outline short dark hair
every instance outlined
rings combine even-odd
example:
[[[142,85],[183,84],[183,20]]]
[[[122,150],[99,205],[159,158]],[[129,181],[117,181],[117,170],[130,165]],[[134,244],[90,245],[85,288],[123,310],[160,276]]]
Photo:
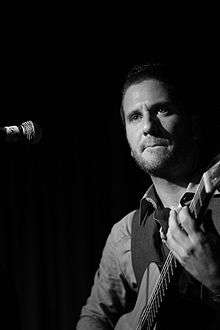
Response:
[[[125,124],[123,104],[124,97],[126,92],[131,85],[137,84],[142,82],[145,80],[154,79],[159,81],[164,84],[169,94],[173,101],[180,105],[189,112],[189,107],[195,110],[191,102],[188,102],[189,98],[192,102],[192,89],[189,87],[192,83],[193,79],[190,71],[190,78],[183,66],[175,64],[155,62],[149,63],[136,65],[130,69],[124,81],[122,88],[122,94],[120,111],[121,117],[123,124]]]

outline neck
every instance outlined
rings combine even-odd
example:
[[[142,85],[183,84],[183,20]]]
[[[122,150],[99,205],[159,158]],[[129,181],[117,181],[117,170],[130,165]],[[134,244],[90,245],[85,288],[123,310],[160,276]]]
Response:
[[[151,177],[153,183],[157,193],[160,199],[164,206],[165,207],[169,207],[169,208],[173,207],[177,207],[179,203],[181,197],[185,191],[188,185],[188,181],[182,181],[184,182],[179,181],[175,182],[168,181],[168,180],[156,177]]]
[[[151,178],[156,190],[156,191],[164,206],[165,207],[178,207],[180,199],[186,190],[190,182],[196,183],[198,179],[198,157],[194,150],[194,156],[192,153],[185,157],[185,160],[180,163],[177,162],[176,167],[170,168],[168,174],[163,173],[164,175],[157,176],[151,175]]]

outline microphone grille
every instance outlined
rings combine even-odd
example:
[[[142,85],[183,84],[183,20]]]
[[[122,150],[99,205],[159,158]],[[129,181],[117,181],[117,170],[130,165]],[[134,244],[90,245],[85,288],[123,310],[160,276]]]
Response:
[[[35,129],[34,125],[32,121],[27,121],[23,123],[22,123],[20,127],[21,127],[23,134],[30,142],[35,136]]]

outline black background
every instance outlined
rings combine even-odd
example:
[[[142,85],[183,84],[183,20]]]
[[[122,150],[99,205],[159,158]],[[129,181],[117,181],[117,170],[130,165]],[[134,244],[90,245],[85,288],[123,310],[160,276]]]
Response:
[[[14,321],[24,329],[69,329],[76,324],[81,308],[89,294],[93,279],[106,238],[113,224],[130,211],[137,207],[140,198],[150,183],[136,167],[131,158],[119,116],[121,84],[128,69],[135,64],[150,60],[167,60],[180,63],[188,70],[194,64],[201,69],[200,76],[206,86],[200,96],[206,105],[214,107],[218,115],[219,64],[218,31],[215,25],[207,25],[207,16],[201,18],[196,10],[189,16],[190,10],[182,13],[180,22],[180,10],[168,16],[150,11],[138,19],[141,9],[131,10],[130,14],[118,13],[116,26],[116,10],[109,15],[109,8],[104,8],[101,15],[90,14],[90,9],[80,12],[66,8],[60,12],[58,6],[55,12],[48,9],[45,15],[43,6],[38,17],[32,9],[25,18],[17,15],[15,24],[11,18],[3,25],[1,90],[2,116],[0,126],[15,125],[27,120],[34,120],[42,128],[42,140],[37,144],[1,142],[1,213],[0,252],[2,268],[1,286],[4,293],[2,297],[3,314],[9,323]],[[213,122],[207,106],[201,110]],[[210,147],[208,143],[204,147],[204,151]],[[208,15],[213,24],[215,19]],[[213,143],[218,144],[218,133],[217,138]]]

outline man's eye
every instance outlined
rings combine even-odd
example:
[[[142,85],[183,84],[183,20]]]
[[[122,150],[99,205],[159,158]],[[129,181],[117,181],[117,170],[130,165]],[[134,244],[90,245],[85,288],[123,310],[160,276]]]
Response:
[[[128,116],[128,119],[130,122],[135,121],[141,118],[142,114],[141,116],[141,113],[136,112],[131,114]]]
[[[169,109],[166,107],[162,107],[164,106],[158,108],[158,113],[165,115],[169,113]]]

